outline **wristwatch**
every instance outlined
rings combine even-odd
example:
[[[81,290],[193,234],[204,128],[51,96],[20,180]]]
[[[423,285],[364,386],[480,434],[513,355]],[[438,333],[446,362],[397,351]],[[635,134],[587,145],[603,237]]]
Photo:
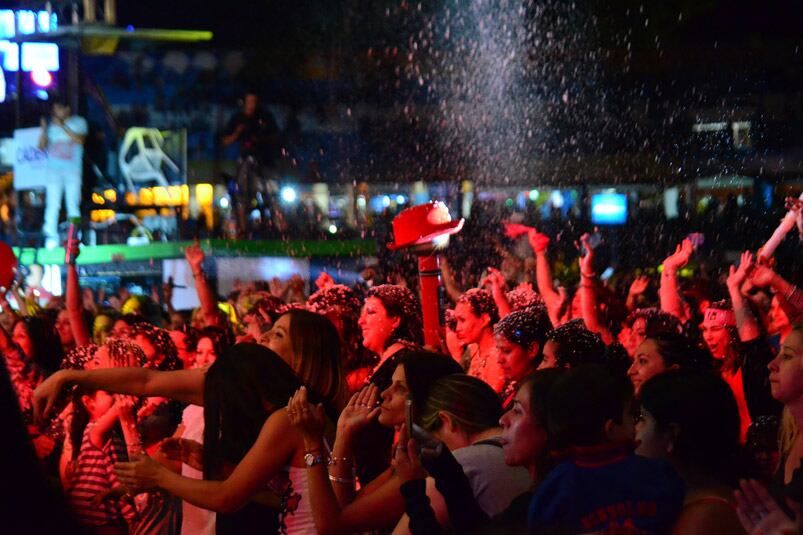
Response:
[[[312,467],[319,464],[324,464],[328,462],[326,456],[321,453],[314,453],[310,452],[305,454],[304,459],[305,465],[308,467]]]

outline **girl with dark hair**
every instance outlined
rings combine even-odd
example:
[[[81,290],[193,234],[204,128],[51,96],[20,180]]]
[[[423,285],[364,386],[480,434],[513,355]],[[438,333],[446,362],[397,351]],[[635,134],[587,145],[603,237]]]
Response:
[[[323,315],[334,324],[340,337],[343,350],[343,365],[349,392],[351,395],[365,384],[379,360],[378,355],[370,351],[363,346],[361,332],[358,324],[361,305],[354,291],[344,285],[335,284],[321,289],[311,295],[307,303],[308,310]]]
[[[746,251],[742,255],[738,268],[732,265],[726,281],[730,299],[711,303],[704,313],[704,319],[700,326],[703,338],[718,366],[721,375],[731,388],[739,406],[741,422],[741,439],[745,440],[748,427],[754,417],[778,415],[781,408],[770,395],[767,365],[772,359],[773,353],[762,327],[752,309],[752,304],[741,294],[741,288],[754,265],[753,255]]]
[[[605,345],[599,335],[587,329],[582,319],[573,319],[553,329],[548,335],[543,350],[543,358],[538,369],[557,368],[573,368],[581,364],[602,363],[605,359]]]
[[[324,318],[305,312],[327,323],[314,325],[314,336],[307,330],[307,336],[321,340],[301,347],[285,346],[281,355],[256,344],[237,344],[225,353],[206,371],[199,369],[163,372],[144,368],[109,369],[88,371],[64,370],[53,375],[38,392],[38,408],[47,414],[61,389],[70,384],[142,396],[166,396],[182,402],[204,406],[204,446],[203,461],[204,481],[181,477],[146,457],[119,466],[120,479],[133,488],[162,488],[197,506],[224,513],[217,518],[217,532],[245,533],[253,531],[268,532],[277,530],[266,508],[249,502],[270,484],[282,498],[281,524],[288,533],[307,533],[312,522],[309,502],[306,498],[303,443],[290,424],[283,406],[300,384],[298,374],[320,381],[308,383],[314,400],[324,403],[329,420],[335,420],[339,377],[339,343],[334,327]],[[288,321],[286,327],[282,327],[281,336],[295,339],[299,322]],[[306,358],[320,361],[302,368],[302,351]],[[328,398],[318,392],[332,393]],[[237,464],[229,473],[229,466]],[[329,330],[320,327],[329,324]]]
[[[13,328],[13,340],[4,329],[0,328],[0,353],[14,388],[21,411],[37,453],[40,459],[46,459],[53,450],[56,444],[52,437],[41,433],[39,428],[34,424],[33,404],[32,400],[35,388],[41,383],[45,376],[45,372],[36,359],[37,355],[42,355],[41,351],[46,351],[48,345],[53,344],[53,351],[57,352],[61,361],[60,346],[54,332],[47,333],[46,323],[41,318],[31,317],[19,319]],[[31,337],[31,333],[38,333],[50,342],[42,345],[42,338]]]
[[[499,311],[489,291],[474,288],[465,292],[455,305],[456,330],[459,340],[473,349],[470,358],[467,373],[486,381],[496,392],[501,392],[505,382],[505,375],[499,363],[494,335],[494,326],[499,320]]]
[[[692,344],[686,337],[680,334],[658,334],[644,340],[638,347],[628,373],[637,395],[642,385],[653,376],[671,369],[685,369],[708,370],[712,369],[712,359],[708,351]]]
[[[653,307],[635,309],[627,318],[620,334],[619,339],[625,347],[631,356],[635,355],[636,350],[641,343],[648,338],[661,334],[680,334],[682,327],[677,318],[671,314]]]
[[[327,453],[323,438],[323,419],[322,408],[308,405],[305,390],[295,394],[288,407],[291,421],[303,437],[306,449],[316,456],[308,465],[310,491],[316,528],[319,533],[343,534],[389,528],[397,523],[403,512],[403,504],[398,491],[400,481],[390,467],[369,484],[362,483],[360,493],[355,497],[354,439],[365,426],[375,420],[385,427],[396,429],[405,422],[405,404],[409,398],[413,407],[424,407],[435,382],[440,378],[463,371],[450,357],[423,351],[408,351],[401,354],[390,386],[381,394],[382,404],[377,408],[377,388],[374,384],[354,395],[338,420],[337,435],[330,457]]]
[[[228,350],[234,342],[234,338],[231,330],[223,327],[213,326],[208,326],[195,333],[195,357],[193,363],[193,367],[203,368],[211,365],[217,358]]]
[[[168,459],[178,464],[165,465],[185,477],[196,479],[203,479],[203,465],[202,460],[204,429],[204,408],[198,405],[190,404],[183,410],[181,423],[171,439],[167,439],[160,444],[160,449]],[[219,357],[228,351],[233,342],[231,330],[216,326],[208,326],[198,331],[193,368],[205,369],[212,365]],[[215,513],[184,501],[182,501],[181,532],[188,535],[215,534]]]
[[[129,336],[131,340],[143,350],[147,359],[146,367],[161,370],[175,370],[181,368],[181,362],[178,358],[178,353],[175,345],[170,336],[168,331],[147,323],[137,323],[131,327]]]
[[[366,296],[358,324],[362,333],[362,343],[365,348],[379,356],[379,360],[370,380],[382,390],[387,388],[391,376],[396,366],[395,360],[385,364],[404,348],[419,347],[423,344],[423,328],[420,304],[414,294],[407,288],[395,285],[385,284],[371,288]]]
[[[292,309],[279,316],[269,331],[260,339],[261,343],[279,355],[291,366],[304,385],[315,386],[316,392],[325,399],[330,400],[335,408],[340,409],[345,403],[347,398],[342,366],[340,338],[334,325],[326,317],[301,309]]]
[[[512,312],[500,320],[494,328],[494,332],[499,363],[505,375],[506,384],[500,396],[505,408],[512,399],[522,379],[537,369],[541,359],[547,334],[553,329],[547,313],[545,307],[533,307]]]
[[[687,485],[683,508],[673,527],[674,533],[706,533],[714,526],[720,533],[743,533],[735,509],[733,494],[739,475],[738,465],[740,422],[736,400],[726,382],[713,373],[684,369],[659,374],[643,384],[640,394],[641,411],[637,425],[638,455],[669,460]]]
[[[48,375],[59,369],[63,354],[62,344],[51,321],[42,316],[28,316],[22,318],[15,324],[12,334],[12,339],[22,352],[27,360],[31,360],[41,367],[44,373]]]

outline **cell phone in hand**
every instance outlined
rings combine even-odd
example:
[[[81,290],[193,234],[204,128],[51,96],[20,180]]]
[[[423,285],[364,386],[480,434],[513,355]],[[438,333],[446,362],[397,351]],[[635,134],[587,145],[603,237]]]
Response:
[[[703,233],[696,232],[688,234],[687,238],[691,242],[692,246],[696,249],[700,248],[704,244],[705,238]]]
[[[593,250],[602,242],[602,236],[600,232],[595,229],[595,232],[589,235],[588,243],[589,247]],[[580,242],[580,250],[579,252],[581,257],[585,257],[588,251],[587,251],[584,243]]]
[[[414,439],[417,444],[417,451],[420,458],[434,458],[438,456],[442,450],[443,443],[418,425],[414,423],[413,412],[413,400],[408,397],[405,404],[405,421],[409,437]]]
[[[74,223],[70,223],[67,236],[67,241],[65,253],[65,263],[69,265],[75,263],[75,257],[73,253],[73,250],[77,241],[77,229]]]

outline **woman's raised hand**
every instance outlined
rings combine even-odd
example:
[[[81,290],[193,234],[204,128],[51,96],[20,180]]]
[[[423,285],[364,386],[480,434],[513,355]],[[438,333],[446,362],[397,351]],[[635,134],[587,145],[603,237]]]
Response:
[[[506,287],[506,280],[500,271],[492,267],[488,267],[488,274],[481,283],[481,286],[489,286],[492,294],[504,294]]]
[[[537,255],[545,251],[549,245],[550,239],[547,235],[540,233],[537,230],[533,229],[528,232],[528,239],[531,246],[533,250]]]
[[[191,267],[194,273],[201,267],[204,260],[204,253],[199,244],[198,239],[191,245],[185,248],[185,257],[188,263]]]
[[[379,416],[380,410],[378,406],[378,387],[371,382],[368,386],[355,393],[341,413],[337,426],[338,437],[341,437],[343,433],[355,433],[373,421]]]
[[[324,411],[322,403],[314,407],[308,400],[308,395],[306,387],[301,386],[290,399],[286,410],[291,423],[298,431],[304,440],[307,447],[312,446],[317,446],[322,442],[325,424]]]
[[[668,269],[675,270],[681,268],[686,265],[693,251],[693,243],[687,238],[682,241],[676,248],[675,252],[664,260],[664,269]]]
[[[633,296],[637,296],[643,294],[646,290],[649,285],[650,281],[649,276],[640,276],[635,278],[630,287],[628,294]]]

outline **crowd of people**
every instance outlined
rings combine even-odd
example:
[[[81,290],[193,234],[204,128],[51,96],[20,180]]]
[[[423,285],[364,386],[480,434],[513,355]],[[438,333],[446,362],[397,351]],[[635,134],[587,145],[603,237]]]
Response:
[[[425,346],[420,299],[405,280],[348,287],[323,274],[308,297],[295,285],[282,288],[261,280],[239,285],[229,296],[218,296],[203,271],[204,252],[196,243],[185,250],[201,306],[195,311],[174,310],[168,285],[158,299],[120,294],[98,303],[91,291],[81,289],[75,263],[79,248],[69,250],[65,298],[53,298],[44,307],[18,293],[1,298],[0,354],[20,413],[6,422],[17,456],[4,456],[6,487],[18,486],[8,502],[8,529],[29,533],[54,524],[62,532],[109,533],[416,533],[799,533],[803,525],[803,435],[803,291],[780,275],[770,250],[745,251],[723,279],[702,285],[678,276],[696,252],[692,240],[684,240],[664,259],[659,276],[634,276],[626,294],[601,279],[593,241],[587,233],[578,241],[578,283],[571,289],[555,279],[549,249],[554,236],[524,228],[533,261],[519,265],[505,258],[471,288],[458,270],[443,270],[447,302],[442,341]],[[790,232],[801,217],[801,203],[793,203],[782,232]]]

